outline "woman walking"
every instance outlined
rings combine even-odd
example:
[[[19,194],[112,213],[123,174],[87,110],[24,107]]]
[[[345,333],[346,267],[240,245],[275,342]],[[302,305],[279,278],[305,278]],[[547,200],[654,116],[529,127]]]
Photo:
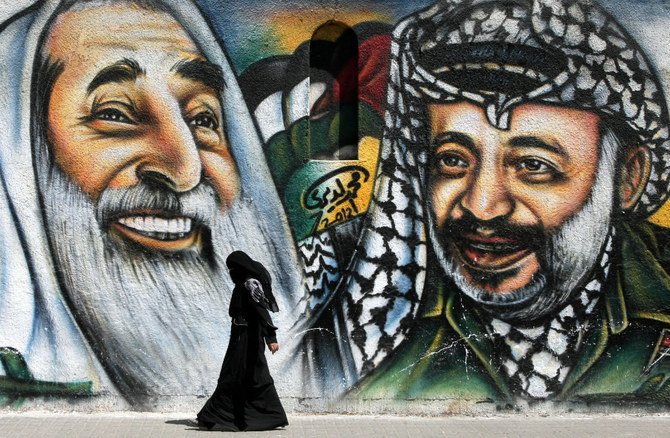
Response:
[[[230,304],[229,314],[232,319],[231,336],[222,366],[216,389],[197,416],[199,425],[208,429],[217,429],[233,431],[266,430],[288,425],[287,418],[276,391],[264,353],[265,343],[273,355],[279,348],[276,338],[276,329],[268,311],[277,312],[278,308],[271,289],[271,277],[263,265],[255,261],[242,251],[235,251],[227,257],[226,264],[235,286]]]

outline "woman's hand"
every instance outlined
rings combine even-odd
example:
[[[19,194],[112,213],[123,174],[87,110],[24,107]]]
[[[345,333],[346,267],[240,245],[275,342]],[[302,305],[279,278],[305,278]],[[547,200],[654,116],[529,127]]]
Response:
[[[279,350],[279,346],[278,343],[274,342],[272,343],[267,343],[268,347],[272,354],[274,354]]]

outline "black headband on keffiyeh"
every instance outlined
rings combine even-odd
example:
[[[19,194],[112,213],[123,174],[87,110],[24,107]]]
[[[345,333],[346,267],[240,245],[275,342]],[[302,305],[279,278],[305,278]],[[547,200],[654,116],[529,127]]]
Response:
[[[490,123],[500,129],[509,129],[510,112],[519,104],[530,103],[565,106],[597,112],[618,135],[625,133],[624,143],[632,141],[649,147],[652,158],[651,177],[633,212],[640,216],[649,216],[667,200],[670,169],[670,142],[668,138],[668,113],[660,84],[641,49],[609,15],[589,1],[520,0],[516,1],[445,0],[401,20],[394,30],[385,123],[374,193],[363,231],[348,274],[328,304],[338,306],[343,317],[336,321],[342,335],[338,349],[348,351],[358,375],[348,380],[352,383],[375,368],[405,337],[418,310],[424,288],[428,254],[427,237],[430,220],[426,207],[427,146],[426,103],[468,101],[483,108]]]

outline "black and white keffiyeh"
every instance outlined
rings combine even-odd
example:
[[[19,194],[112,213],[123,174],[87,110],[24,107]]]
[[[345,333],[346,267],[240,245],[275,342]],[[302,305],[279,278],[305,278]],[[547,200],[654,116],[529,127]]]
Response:
[[[335,289],[337,284],[341,277],[342,269],[338,262],[334,245],[330,230],[325,230],[321,232],[308,237],[298,242],[298,252],[302,262],[304,281],[303,294],[296,307],[296,311],[304,315],[309,315],[327,301]]]
[[[599,262],[595,268],[588,283],[574,292],[571,300],[551,317],[538,324],[530,325],[520,325],[503,321],[489,315],[485,316],[487,329],[496,347],[498,365],[502,367],[512,391],[530,399],[542,399],[549,398],[560,392],[567,376],[571,370],[582,346],[586,331],[593,328],[593,316],[597,315],[595,310],[610,269],[613,247],[613,238],[611,233]]]
[[[522,103],[542,103],[588,109],[623,124],[636,135],[636,141],[649,147],[652,154],[652,171],[649,183],[635,211],[646,216],[658,209],[668,197],[670,179],[670,142],[668,128],[668,113],[660,83],[642,50],[615,20],[590,1],[519,0],[510,2],[478,0],[445,0],[406,20],[396,28],[393,52],[400,68],[393,73],[389,101],[399,111],[394,122],[387,121],[387,132],[397,141],[420,147],[424,142],[423,101],[451,102],[468,101],[483,107],[491,124],[501,129],[508,129],[511,110]],[[499,89],[482,91],[477,89],[478,81],[485,81],[488,75],[496,75]],[[479,77],[474,82],[465,78]]]
[[[425,108],[427,102],[467,101],[483,107],[491,125],[508,130],[511,110],[522,103],[543,103],[592,110],[621,125],[635,136],[635,141],[649,147],[652,155],[651,177],[635,209],[636,215],[649,216],[667,200],[670,169],[670,142],[668,138],[668,114],[660,84],[641,49],[610,16],[588,0],[564,1],[544,0],[489,1],[483,0],[444,0],[401,21],[393,33],[385,125],[373,198],[351,266],[327,305],[340,306],[341,349],[348,348],[359,378],[369,373],[404,339],[418,310],[426,276],[427,244],[430,218],[426,208],[427,161],[429,157]],[[482,90],[481,83],[492,83],[492,89]],[[486,81],[491,74],[496,74],[496,81]]]

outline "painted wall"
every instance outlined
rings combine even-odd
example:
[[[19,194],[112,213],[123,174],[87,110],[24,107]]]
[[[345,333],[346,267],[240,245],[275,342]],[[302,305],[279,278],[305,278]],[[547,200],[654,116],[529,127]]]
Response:
[[[667,106],[670,55],[665,32],[670,11],[664,1],[616,0],[601,5],[560,0],[486,1],[228,2],[203,0],[195,2],[50,2],[5,6],[6,21],[0,28],[4,114],[0,118],[0,402],[8,409],[197,410],[214,389],[231,330],[227,310],[233,286],[225,265],[226,255],[239,248],[269,268],[280,311],[272,316],[279,329],[280,352],[267,358],[287,410],[422,413],[491,413],[503,410],[666,411],[670,396],[670,280],[668,273],[670,147]]]

